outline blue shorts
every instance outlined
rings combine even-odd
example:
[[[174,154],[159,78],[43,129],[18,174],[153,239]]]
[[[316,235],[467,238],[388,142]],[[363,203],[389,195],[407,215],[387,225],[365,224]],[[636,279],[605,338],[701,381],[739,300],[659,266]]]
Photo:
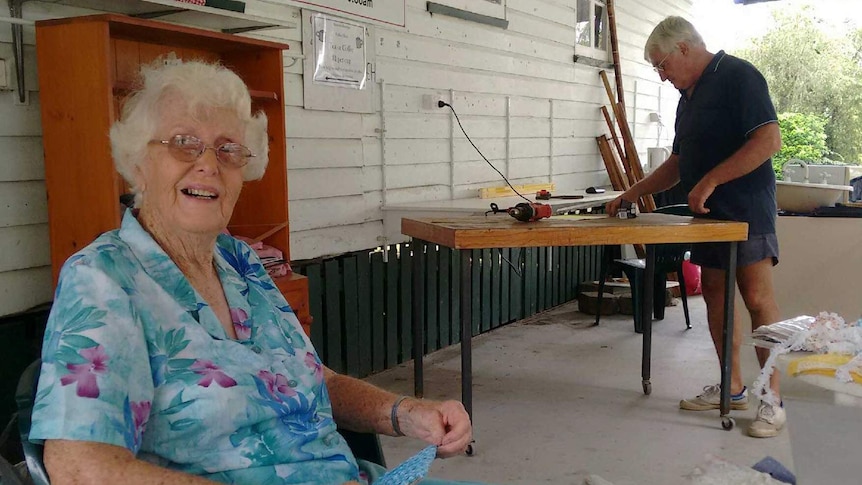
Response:
[[[777,237],[775,233],[769,234],[750,235],[748,240],[739,242],[737,252],[737,267],[743,267],[771,257],[774,266],[778,264],[779,249]],[[697,243],[692,245],[690,262],[699,266],[709,268],[727,270],[727,243]]]

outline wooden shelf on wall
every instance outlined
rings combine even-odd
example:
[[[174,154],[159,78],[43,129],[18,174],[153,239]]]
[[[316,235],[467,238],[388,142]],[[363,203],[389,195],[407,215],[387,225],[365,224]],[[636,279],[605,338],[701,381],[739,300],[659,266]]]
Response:
[[[249,96],[255,101],[279,101],[279,94],[272,91],[265,91],[249,89]],[[133,90],[134,86],[132,82],[116,81],[112,89],[113,95],[121,99],[124,98]]]
[[[197,59],[220,62],[236,72],[247,84],[253,97],[253,111],[261,110],[267,115],[270,143],[268,168],[262,180],[247,182],[237,203],[229,228],[232,234],[253,238],[269,232],[263,242],[282,251],[286,260],[290,259],[287,169],[284,107],[282,53],[288,45],[113,14],[88,16],[36,22],[37,58],[39,75],[52,265],[55,283],[64,260],[104,232],[120,227],[121,213],[118,197],[128,189],[114,168],[107,132],[119,113],[124,98],[136,81],[140,66],[160,58]],[[308,311],[308,285],[305,276],[295,274],[279,280],[278,285],[307,328],[311,321]]]

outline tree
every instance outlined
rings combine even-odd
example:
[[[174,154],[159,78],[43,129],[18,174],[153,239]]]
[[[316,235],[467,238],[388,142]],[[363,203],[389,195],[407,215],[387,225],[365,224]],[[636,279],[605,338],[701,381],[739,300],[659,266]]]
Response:
[[[778,115],[782,138],[782,150],[772,158],[774,171],[779,178],[783,178],[783,166],[789,159],[800,159],[806,161],[822,160],[828,151],[826,142],[827,136],[825,131],[826,119],[821,116],[796,113],[782,113]]]
[[[824,157],[852,163],[862,163],[862,61],[862,30],[858,30],[845,37],[829,36],[817,18],[813,7],[807,6],[794,10],[778,10],[774,12],[775,27],[760,38],[754,40],[752,46],[739,52],[739,56],[750,61],[762,72],[768,83],[777,112],[806,114],[822,117],[825,121],[824,128],[828,150]],[[822,164],[824,156],[808,161]]]

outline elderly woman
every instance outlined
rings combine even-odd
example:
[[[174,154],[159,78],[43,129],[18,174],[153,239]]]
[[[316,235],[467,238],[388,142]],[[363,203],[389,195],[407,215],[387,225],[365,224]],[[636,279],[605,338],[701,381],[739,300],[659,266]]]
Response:
[[[361,481],[359,466],[335,424],[350,430],[415,437],[438,446],[437,456],[447,457],[463,453],[471,438],[470,420],[461,403],[405,399],[355,379],[336,374],[323,365],[295,316],[248,245],[224,234],[244,181],[262,177],[267,161],[266,117],[252,114],[248,88],[232,71],[198,61],[143,69],[143,87],[128,100],[110,135],[116,167],[136,193],[136,209],[125,212],[120,229],[106,233],[65,262],[47,327],[31,439],[44,440],[45,464],[53,484],[192,484],[217,482],[251,484],[341,484]]]

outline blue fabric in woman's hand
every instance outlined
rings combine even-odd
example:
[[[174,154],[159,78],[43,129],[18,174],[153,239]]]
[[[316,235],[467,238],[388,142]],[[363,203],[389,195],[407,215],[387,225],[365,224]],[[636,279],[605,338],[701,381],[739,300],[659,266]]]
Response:
[[[437,446],[430,445],[415,455],[411,457],[379,478],[373,485],[407,485],[411,484],[427,475],[431,464],[436,456]]]

